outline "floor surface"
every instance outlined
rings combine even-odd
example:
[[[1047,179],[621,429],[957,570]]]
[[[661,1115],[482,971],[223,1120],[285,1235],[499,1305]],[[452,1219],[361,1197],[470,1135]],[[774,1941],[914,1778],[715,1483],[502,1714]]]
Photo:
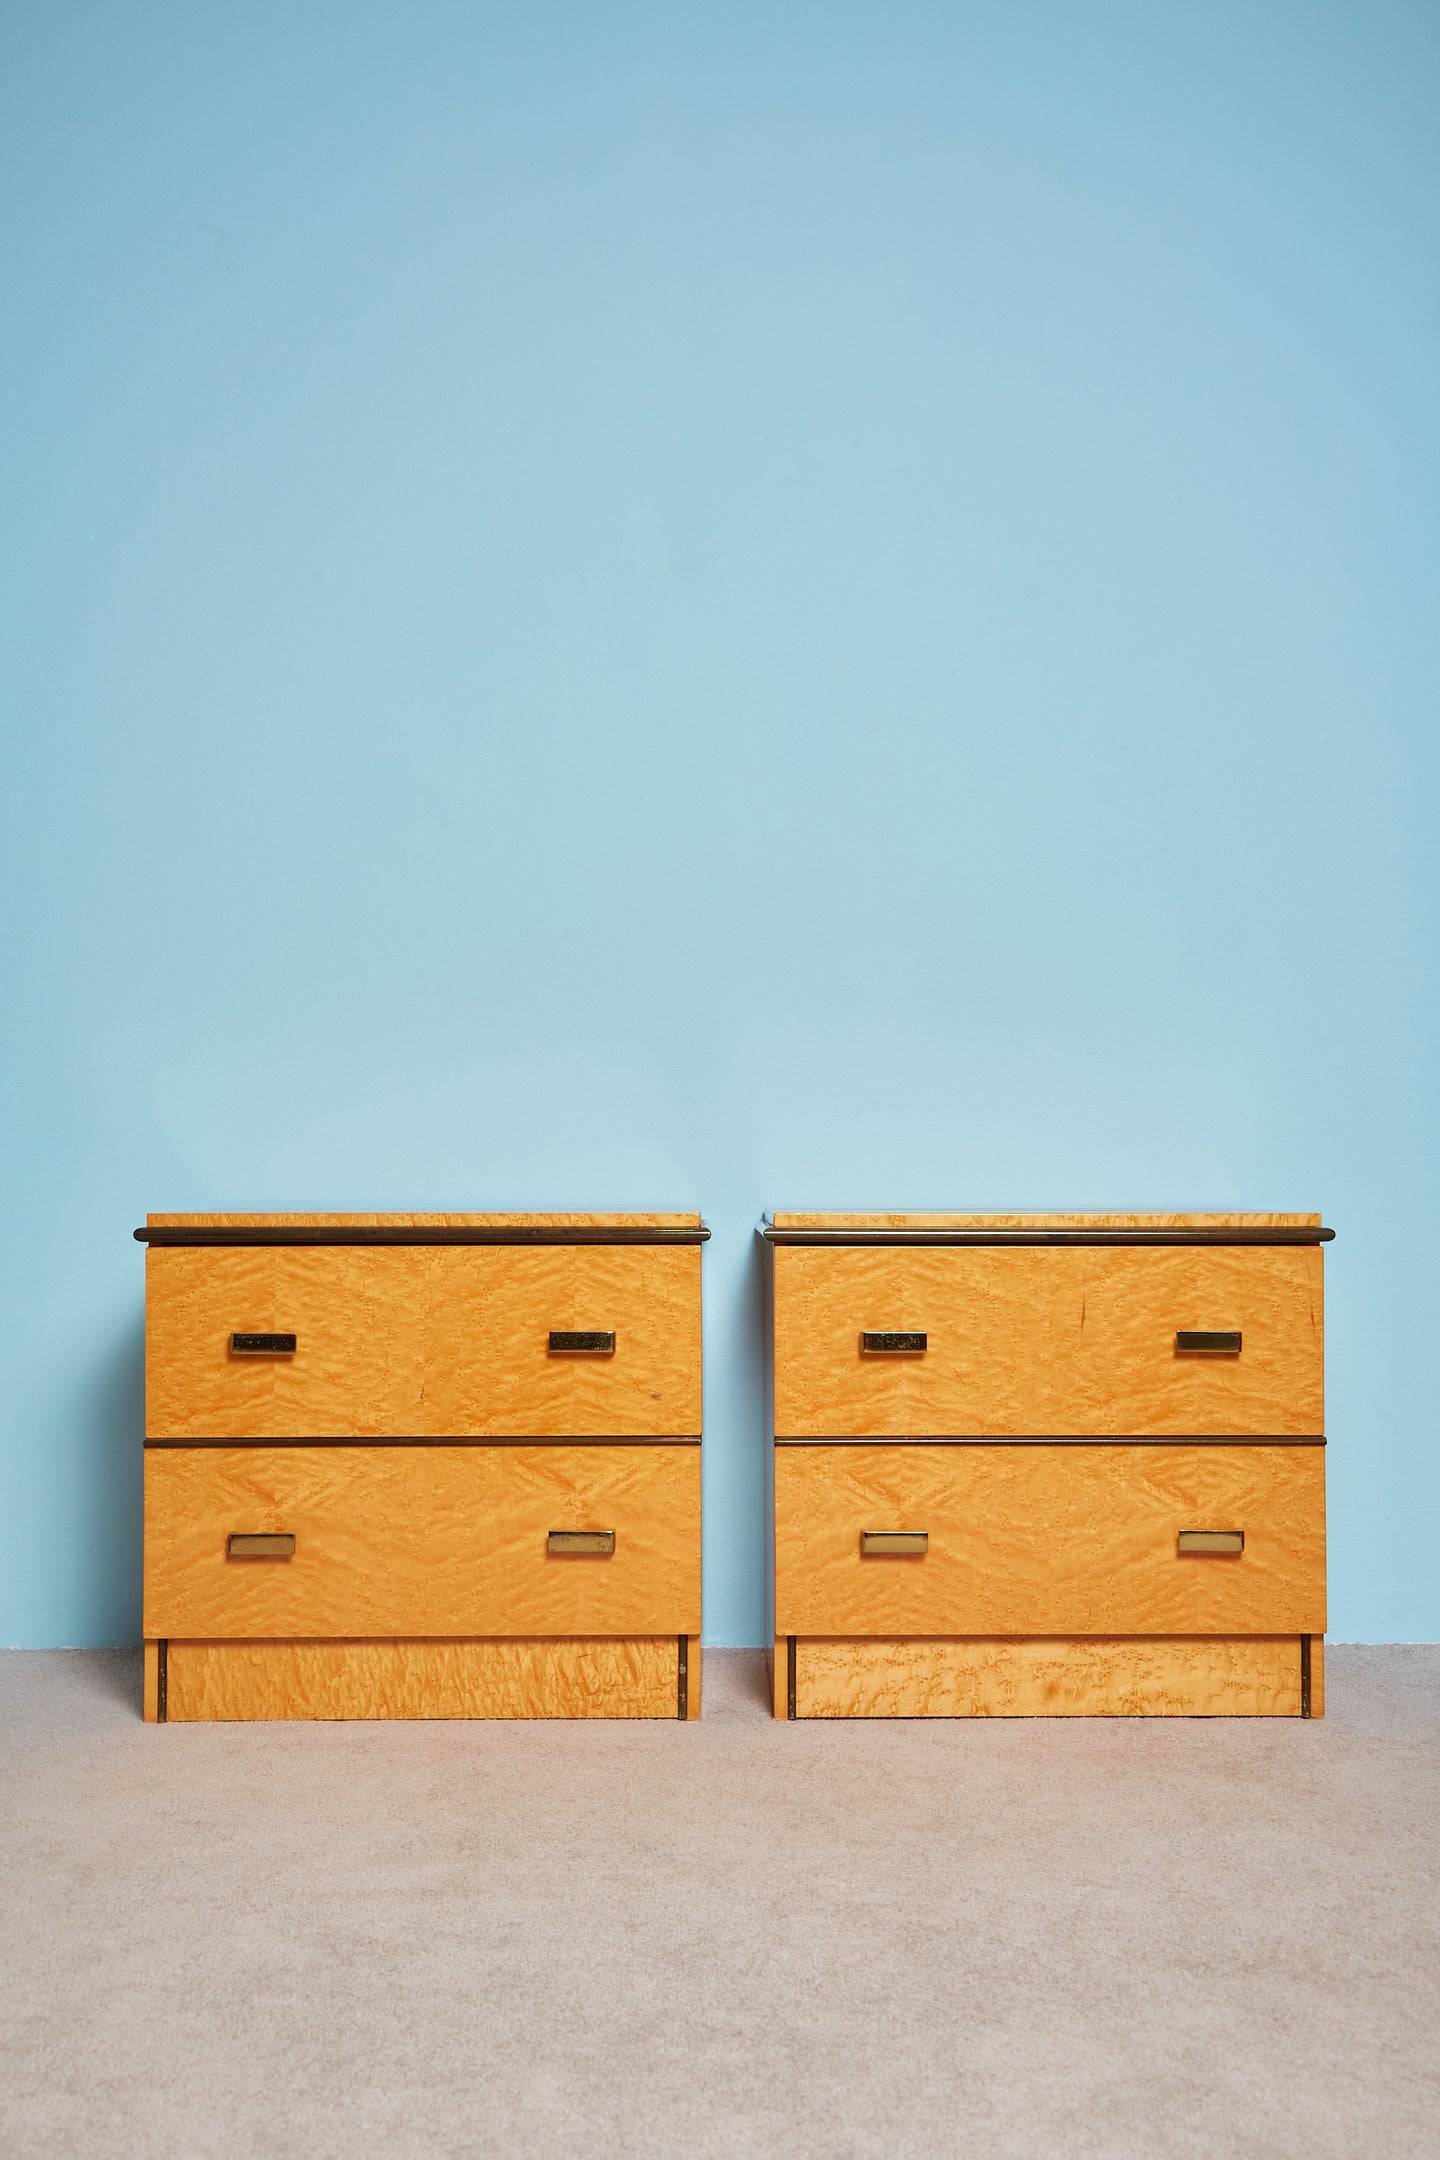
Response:
[[[1276,2156],[1435,2160],[1440,2145],[1440,1647],[1330,1648],[1325,1721],[990,1721],[775,1725],[766,1709],[763,1658],[707,1652],[705,1718],[698,1724],[143,1726],[135,1653],[11,1652],[0,1655],[0,2149],[20,2160],[260,2156],[797,2156]]]

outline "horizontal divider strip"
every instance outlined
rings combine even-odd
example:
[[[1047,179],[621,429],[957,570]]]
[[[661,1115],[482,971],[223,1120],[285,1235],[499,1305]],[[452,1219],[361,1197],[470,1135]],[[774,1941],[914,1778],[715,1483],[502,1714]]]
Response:
[[[701,1435],[573,1435],[548,1433],[536,1435],[477,1436],[473,1435],[429,1436],[376,1435],[299,1437],[291,1436],[245,1437],[145,1438],[145,1449],[349,1447],[469,1447],[606,1446],[651,1447],[672,1446],[701,1447]]]
[[[1005,1634],[925,1633],[903,1634],[885,1633],[859,1634],[852,1630],[834,1635],[808,1631],[792,1638],[797,1644],[842,1642],[866,1645],[873,1643],[934,1644],[978,1642],[993,1643],[1092,1643],[1115,1642],[1137,1643],[1196,1642],[1265,1642],[1297,1644],[1304,1638],[1299,1632],[1250,1631],[1233,1627],[1227,1630],[1187,1631],[1168,1627],[1162,1630],[1135,1633],[1113,1628],[1096,1632],[1072,1630],[1067,1633],[1033,1631],[1027,1634]],[[1311,1629],[1311,1640],[1318,1643],[1328,1639]]]
[[[678,1634],[694,1635],[697,1630],[676,1628],[633,1629],[622,1634],[604,1634],[590,1628],[569,1633],[519,1634],[512,1631],[492,1633],[409,1633],[382,1635],[317,1634],[313,1635],[228,1635],[220,1634],[160,1637],[172,1647],[198,1647],[210,1643],[248,1644],[257,1649],[299,1643],[332,1644],[392,1643],[422,1645],[442,1643],[486,1643],[499,1642],[536,1643],[658,1641],[675,1647]]]
[[[777,1245],[814,1246],[976,1247],[997,1246],[1278,1246],[1311,1245],[1333,1241],[1336,1233],[1331,1228],[1299,1226],[1167,1229],[1025,1229],[1021,1230],[779,1229],[767,1224],[759,1232],[766,1242]]]
[[[1159,1446],[1258,1447],[1326,1447],[1325,1435],[1095,1434],[1013,1435],[923,1435],[855,1434],[794,1437],[774,1435],[775,1446],[800,1447],[866,1446]]]
[[[140,1227],[133,1232],[134,1241],[157,1246],[182,1247],[288,1246],[623,1245],[665,1246],[698,1244],[708,1241],[712,1232],[703,1224],[692,1229],[632,1226],[526,1226],[503,1228],[361,1226],[356,1228],[262,1226]]]

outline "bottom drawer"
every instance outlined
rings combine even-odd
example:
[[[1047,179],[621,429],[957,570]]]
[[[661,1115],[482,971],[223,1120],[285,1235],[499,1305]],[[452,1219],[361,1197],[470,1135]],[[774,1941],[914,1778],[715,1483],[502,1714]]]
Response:
[[[1045,1716],[1323,1716],[1323,1643],[1319,1637],[1231,1637],[1227,1638],[991,1638],[860,1640],[783,1638],[775,1644],[776,1715],[803,1718]]]
[[[321,1638],[624,1637],[699,1633],[700,1620],[700,1448],[683,1444],[149,1447],[145,1464],[144,1637],[199,1641],[229,1638],[299,1641]]]
[[[146,1643],[145,1716],[163,1722],[370,1719],[694,1718],[700,1715],[700,1649],[697,1637],[631,1639],[282,1641],[171,1641]]]
[[[1324,1448],[1315,1444],[1047,1443],[780,1445],[775,1450],[776,1633],[813,1637],[1292,1636],[1325,1630]]]

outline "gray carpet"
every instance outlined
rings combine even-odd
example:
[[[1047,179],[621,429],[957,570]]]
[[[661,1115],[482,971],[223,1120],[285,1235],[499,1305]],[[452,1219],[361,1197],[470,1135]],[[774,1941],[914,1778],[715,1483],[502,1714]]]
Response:
[[[1440,1648],[1331,1649],[1325,1722],[965,1722],[776,1726],[765,1709],[762,1659],[709,1652],[703,1724],[144,1727],[137,1718],[138,1658],[131,1653],[15,1652],[0,1656],[0,1807],[3,1811],[0,2146],[17,2156],[552,2156],[1067,2156],[1294,2155],[1296,2160],[1440,2155]]]

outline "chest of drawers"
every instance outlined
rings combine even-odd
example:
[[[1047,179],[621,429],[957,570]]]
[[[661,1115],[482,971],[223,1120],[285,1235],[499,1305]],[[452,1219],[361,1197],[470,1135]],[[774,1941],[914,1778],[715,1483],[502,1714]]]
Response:
[[[1322,1714],[1325,1605],[1322,1250],[1332,1233],[1307,1215],[777,1215],[763,1224],[769,1292],[775,1711],[777,1716],[1132,1714]]]
[[[454,1215],[152,1215],[136,1237],[147,1243],[144,1621],[147,1719],[696,1716],[700,1707],[701,1220],[687,1215]]]

